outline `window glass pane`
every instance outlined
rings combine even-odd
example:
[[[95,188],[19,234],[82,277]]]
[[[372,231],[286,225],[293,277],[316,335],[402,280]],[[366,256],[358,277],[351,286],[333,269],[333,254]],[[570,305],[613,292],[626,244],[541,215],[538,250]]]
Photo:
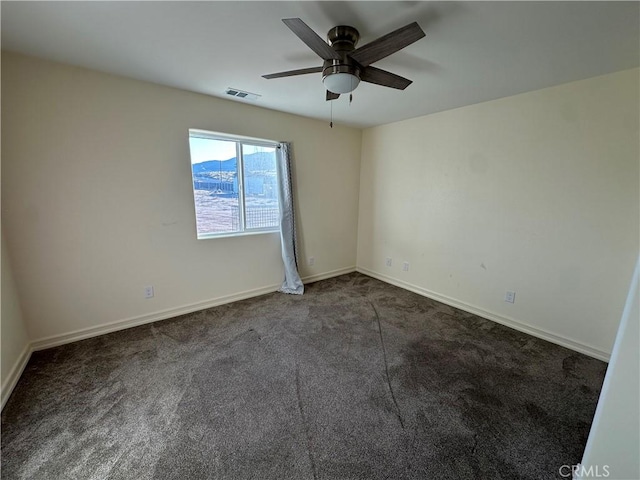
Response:
[[[236,156],[236,142],[196,137],[190,137],[190,146],[197,228],[198,236],[209,234],[229,233],[241,231],[238,179],[238,162]]]
[[[245,221],[247,229],[260,229],[277,227],[279,222],[278,192],[277,185],[276,154],[276,148],[247,144],[242,143],[243,169],[245,193]]]

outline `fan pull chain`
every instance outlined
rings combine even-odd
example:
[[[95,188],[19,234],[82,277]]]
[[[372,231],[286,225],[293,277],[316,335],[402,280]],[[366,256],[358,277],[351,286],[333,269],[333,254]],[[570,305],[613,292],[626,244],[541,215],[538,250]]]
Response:
[[[330,101],[330,128],[333,128],[333,101]]]
[[[349,105],[351,105],[353,96],[351,93],[349,96]]]

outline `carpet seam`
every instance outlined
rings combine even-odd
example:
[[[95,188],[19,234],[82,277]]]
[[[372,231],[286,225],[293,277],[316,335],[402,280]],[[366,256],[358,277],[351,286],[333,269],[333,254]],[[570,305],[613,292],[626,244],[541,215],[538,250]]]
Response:
[[[390,380],[386,350],[383,336],[382,331],[380,319],[378,312],[375,306],[371,300],[369,302],[375,313],[380,337],[384,363],[385,367],[385,371],[387,384],[390,392],[391,397],[396,408],[397,414],[398,419],[403,430],[405,429],[404,423],[402,418],[400,409],[395,396]]]
[[[300,393],[300,384],[299,365],[296,365],[296,392],[298,407],[299,412],[303,423],[306,439],[307,453],[312,467],[313,479],[317,480],[317,474],[315,462],[313,454],[311,448],[311,440],[308,423],[303,411],[302,404],[302,399]]]

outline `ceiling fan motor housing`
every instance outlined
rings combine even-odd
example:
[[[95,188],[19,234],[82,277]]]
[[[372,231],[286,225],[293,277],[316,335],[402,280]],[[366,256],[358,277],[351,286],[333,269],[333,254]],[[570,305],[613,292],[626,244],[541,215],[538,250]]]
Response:
[[[360,81],[360,66],[346,54],[354,50],[359,38],[359,32],[354,27],[348,26],[337,26],[328,31],[327,38],[329,43],[341,57],[340,59],[325,60],[323,66],[323,76],[322,80],[328,90],[338,94],[347,93],[356,88]],[[336,76],[328,81],[328,77]]]

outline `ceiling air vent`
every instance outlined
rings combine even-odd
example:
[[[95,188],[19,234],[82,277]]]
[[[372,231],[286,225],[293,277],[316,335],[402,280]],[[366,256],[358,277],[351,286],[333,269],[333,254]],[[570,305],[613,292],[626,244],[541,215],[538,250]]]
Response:
[[[229,87],[229,88],[226,89],[225,93],[228,95],[247,100],[252,100],[254,101],[258,99],[261,95],[256,94]]]

